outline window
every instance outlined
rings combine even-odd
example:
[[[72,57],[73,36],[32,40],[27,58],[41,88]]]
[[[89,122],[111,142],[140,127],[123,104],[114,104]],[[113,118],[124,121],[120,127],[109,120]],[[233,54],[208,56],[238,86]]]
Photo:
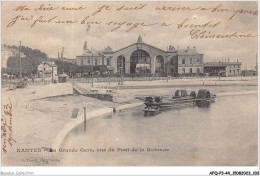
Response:
[[[97,59],[95,59],[95,65],[97,65]]]
[[[192,64],[192,59],[190,59],[190,64]]]
[[[182,64],[185,64],[185,59],[182,59]]]
[[[107,64],[109,67],[110,63],[110,60],[108,58],[107,60]]]
[[[147,73],[151,72],[151,68],[150,70],[151,64],[151,60],[150,56],[146,51],[142,50],[139,50],[141,49],[135,51],[131,54],[130,59],[130,73],[134,73],[138,72]],[[140,65],[145,64],[147,65],[147,67],[139,67],[138,65],[142,64]]]
[[[81,65],[83,65],[83,59],[81,59]]]
[[[199,62],[199,60],[201,59],[197,58],[197,62]]]
[[[90,64],[90,59],[88,59],[88,64]]]
[[[228,71],[231,73],[231,70]]]
[[[185,73],[185,68],[182,68],[182,72]]]
[[[200,68],[197,68],[197,73],[200,73]]]
[[[190,68],[190,73],[192,73],[192,68]]]

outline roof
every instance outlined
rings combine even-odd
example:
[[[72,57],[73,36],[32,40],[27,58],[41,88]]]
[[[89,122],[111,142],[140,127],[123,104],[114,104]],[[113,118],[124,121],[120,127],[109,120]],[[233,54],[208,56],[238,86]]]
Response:
[[[85,50],[81,55],[78,56],[93,56],[91,55],[95,56],[99,56],[102,51],[99,51],[94,49],[90,50],[89,49]],[[76,57],[78,57],[77,55]]]
[[[196,51],[196,47],[195,47],[192,49],[188,47],[186,48],[188,49],[178,49],[177,51],[179,55],[188,55],[197,54],[201,54]]]
[[[240,65],[243,63],[239,62],[205,62],[204,65],[205,66],[217,67],[222,66],[227,67],[225,66],[234,65]]]
[[[198,91],[197,98],[197,99],[201,99],[210,98],[211,94],[210,93],[207,89],[201,89]],[[208,96],[210,97],[207,97]]]
[[[242,70],[242,72],[256,72],[256,70]]]
[[[145,45],[152,48],[159,50],[163,52],[167,52],[164,50],[156,47],[143,42],[142,37],[139,35],[137,42],[122,48],[117,50],[113,52],[114,51],[109,51],[109,53],[115,53],[125,49],[132,46],[139,44]],[[102,51],[106,53],[108,51]],[[171,52],[173,52],[172,50]]]
[[[150,47],[161,51],[163,52],[167,52],[164,50],[156,47],[143,42],[138,42],[138,43],[134,43],[125,47],[122,48],[113,52],[114,53],[118,52],[127,48],[138,44],[139,43],[143,43],[142,44]]]

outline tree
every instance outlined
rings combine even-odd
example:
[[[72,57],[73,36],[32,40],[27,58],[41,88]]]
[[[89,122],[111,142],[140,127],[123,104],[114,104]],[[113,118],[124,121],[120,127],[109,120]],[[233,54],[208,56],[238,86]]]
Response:
[[[23,76],[30,76],[33,74],[37,74],[37,66],[42,62],[47,60],[48,58],[47,54],[37,49],[33,49],[25,46],[21,46],[21,53],[22,53],[26,56],[21,58],[21,72]],[[17,54],[14,56],[10,56],[7,61],[7,71],[14,75],[19,75],[20,65],[19,55]],[[19,51],[19,47],[15,46],[7,46],[10,48],[14,50]]]

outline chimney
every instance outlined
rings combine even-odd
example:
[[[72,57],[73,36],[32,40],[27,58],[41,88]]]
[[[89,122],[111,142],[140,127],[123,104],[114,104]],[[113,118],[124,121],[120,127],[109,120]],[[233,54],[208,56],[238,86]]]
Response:
[[[62,47],[61,58],[63,59],[64,47]]]
[[[229,56],[228,58],[228,63],[229,61]]]
[[[58,51],[58,58],[60,58],[60,53]]]

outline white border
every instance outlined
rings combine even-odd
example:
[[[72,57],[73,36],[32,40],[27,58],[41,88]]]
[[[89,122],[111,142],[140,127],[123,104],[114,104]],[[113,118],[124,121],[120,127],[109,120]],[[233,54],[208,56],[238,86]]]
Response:
[[[170,167],[172,166],[166,167],[0,167],[1,173],[5,172],[5,173],[9,172],[8,176],[9,175],[209,175],[210,171],[215,171],[219,172],[222,171],[224,172],[229,171],[230,173],[233,171],[251,171],[251,173],[254,171],[259,171],[259,161],[258,166],[252,167],[201,167],[197,166],[187,167]],[[259,111],[260,109],[258,105],[258,161],[259,159],[259,135],[260,137],[259,128]],[[258,38],[258,64],[259,62],[259,55],[260,51],[259,46],[259,35]],[[259,17],[258,20],[258,34],[260,33],[259,24]],[[53,0],[40,0],[43,1],[55,1]],[[258,3],[258,9],[260,9],[260,3]],[[16,0],[5,0],[8,1],[18,1]],[[196,0],[185,0],[188,1],[198,1]],[[258,76],[258,82],[260,82],[260,78]],[[114,0],[105,0],[108,1],[116,1]],[[260,97],[258,93],[258,101]],[[157,0],[149,0],[152,1],[159,1]],[[26,172],[33,172],[31,174]],[[22,1],[28,1],[26,0],[19,0]],[[36,0],[29,0],[32,1],[38,1]],[[130,1],[136,1],[134,0],[127,0]],[[241,2],[242,0],[236,0]],[[249,0],[243,0],[245,1],[251,1]],[[260,70],[258,66],[258,72]],[[63,1],[61,0],[55,0],[58,1]],[[94,1],[99,1],[97,0],[91,0]],[[182,1],[180,0],[174,0],[177,1]],[[260,90],[258,86],[258,91]],[[168,1],[170,0],[163,0]],[[213,1],[215,0],[208,0]],[[205,1],[201,0],[199,1]],[[228,1],[234,1],[230,0]],[[1,34],[0,37],[1,40]],[[1,3],[0,6],[1,8]],[[1,81],[1,76],[0,79]],[[1,165],[1,160],[0,163]]]

